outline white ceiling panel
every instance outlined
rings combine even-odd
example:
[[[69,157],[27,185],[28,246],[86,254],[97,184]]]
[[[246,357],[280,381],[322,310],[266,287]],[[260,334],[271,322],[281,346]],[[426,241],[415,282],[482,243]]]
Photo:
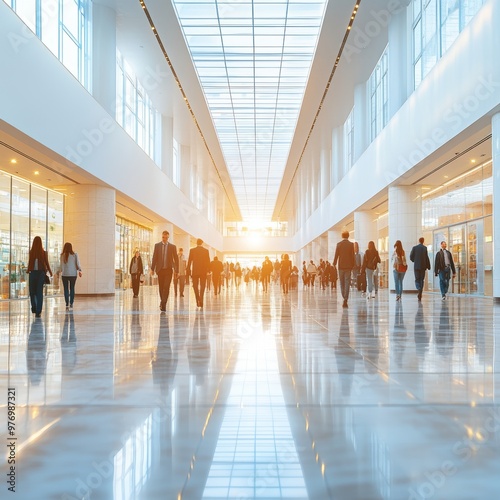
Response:
[[[202,0],[195,1],[172,0],[205,96],[226,162],[243,220],[271,220],[294,133],[324,14],[327,0],[312,1],[284,0],[279,1],[247,0],[238,1]]]

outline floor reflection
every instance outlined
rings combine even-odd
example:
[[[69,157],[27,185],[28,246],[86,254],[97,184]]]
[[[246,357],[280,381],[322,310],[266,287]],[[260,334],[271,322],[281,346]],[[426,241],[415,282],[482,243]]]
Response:
[[[342,308],[337,290],[297,289],[284,296],[276,284],[265,295],[260,288],[243,284],[239,287],[224,287],[220,295],[207,294],[203,311],[196,308],[192,289],[181,299],[172,297],[166,314],[159,315],[157,289],[144,287],[136,300],[126,290],[108,298],[78,298],[74,311],[66,313],[63,298],[47,298],[42,319],[31,318],[27,301],[0,302],[0,346],[2,387],[16,389],[16,432],[19,498],[156,499],[244,498],[398,500],[405,498],[498,498],[500,490],[497,478],[500,467],[499,354],[497,338],[500,321],[500,307],[486,299],[450,296],[446,302],[428,293],[420,303],[411,294],[398,301],[384,289],[369,302],[353,289],[348,309]],[[9,466],[4,455],[0,472],[6,475]]]

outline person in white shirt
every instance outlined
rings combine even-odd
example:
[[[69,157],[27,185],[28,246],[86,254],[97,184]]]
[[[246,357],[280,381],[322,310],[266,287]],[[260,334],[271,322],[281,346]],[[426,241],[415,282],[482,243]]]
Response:
[[[310,260],[310,262],[307,267],[307,272],[310,279],[309,283],[310,283],[311,286],[314,286],[315,282],[315,278],[317,273],[317,267],[314,263],[313,260]]]
[[[72,244],[66,241],[63,248],[63,251],[60,256],[60,266],[62,279],[64,290],[64,294],[66,306],[66,310],[73,310],[73,305],[75,293],[75,285],[77,276],[82,277],[82,271],[77,253],[73,251]]]

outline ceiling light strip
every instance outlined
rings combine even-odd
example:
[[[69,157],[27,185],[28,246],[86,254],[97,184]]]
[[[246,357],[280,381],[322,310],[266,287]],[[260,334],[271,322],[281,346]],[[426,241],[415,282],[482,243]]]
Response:
[[[318,108],[306,139],[300,156],[291,179],[281,207],[278,216],[279,220],[289,194],[294,180],[303,157],[317,120],[331,85],[332,80],[340,61],[344,49],[360,5],[361,0],[358,0],[355,4],[342,42],[339,49],[338,54],[333,67]]]
[[[165,48],[157,31],[151,16],[147,8],[144,0],[138,0],[146,16],[160,48],[170,69],[187,107],[197,128],[211,160],[230,206],[233,214],[237,213],[234,209],[222,178],[222,175],[217,167],[204,135],[198,122],[177,74]]]

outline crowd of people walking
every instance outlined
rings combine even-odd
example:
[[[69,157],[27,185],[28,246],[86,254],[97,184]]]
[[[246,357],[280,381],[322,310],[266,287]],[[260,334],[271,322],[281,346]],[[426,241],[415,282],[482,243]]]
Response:
[[[349,241],[349,231],[342,232],[342,240],[337,243],[332,263],[321,258],[317,265],[313,260],[303,261],[301,272],[292,262],[288,254],[284,254],[273,262],[267,255],[260,266],[242,267],[239,262],[222,262],[216,255],[211,261],[209,251],[203,245],[203,240],[198,239],[195,247],[191,248],[187,260],[182,247],[177,250],[175,245],[169,242],[169,231],[162,231],[162,241],[155,244],[149,273],[157,278],[160,301],[159,307],[162,313],[166,311],[172,280],[175,294],[183,299],[186,285],[192,284],[197,307],[203,309],[205,292],[213,290],[213,296],[220,295],[222,288],[239,287],[243,284],[261,288],[266,294],[271,284],[279,284],[281,291],[285,295],[298,288],[300,280],[305,289],[315,288],[316,282],[321,289],[337,290],[337,281],[343,301],[342,306],[347,309],[352,287],[361,293],[367,300],[376,298],[379,290],[379,266],[383,262],[373,240],[369,241],[365,252],[360,250],[358,242]],[[40,236],[35,236],[30,250],[27,271],[29,275],[29,293],[32,313],[39,319],[43,306],[43,285],[49,283],[53,273]],[[78,277],[82,277],[82,270],[79,258],[70,242],[65,242],[57,271],[62,278],[66,311],[72,311],[75,297],[75,286]],[[442,241],[440,250],[436,253],[434,261],[434,275],[438,277],[442,299],[446,300],[450,282],[456,275],[455,263],[446,242]],[[418,301],[422,300],[426,272],[432,268],[427,249],[423,236],[411,250],[408,259],[412,262]],[[408,260],[401,241],[396,240],[390,262],[393,272],[396,301],[400,301],[403,294],[403,283],[408,267]],[[144,281],[146,266],[139,251],[136,247],[129,265],[129,271],[134,299],[139,297],[140,286]]]

